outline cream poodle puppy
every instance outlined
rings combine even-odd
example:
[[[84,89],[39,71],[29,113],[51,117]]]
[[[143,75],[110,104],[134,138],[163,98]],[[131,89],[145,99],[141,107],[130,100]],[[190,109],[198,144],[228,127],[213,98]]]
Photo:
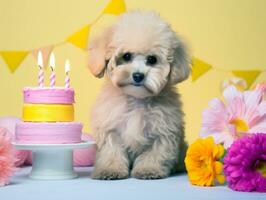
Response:
[[[110,27],[91,43],[89,49],[89,66],[92,74],[100,78],[105,75],[107,80],[97,100],[92,112],[91,121],[92,131],[95,136],[98,150],[97,151],[95,166],[92,177],[96,179],[123,179],[131,176],[141,179],[157,179],[166,177],[175,172],[184,170],[184,158],[187,147],[184,137],[184,125],[181,99],[174,85],[188,78],[190,71],[190,57],[183,41],[159,15],[153,12],[140,12],[136,11],[121,15],[116,23]]]

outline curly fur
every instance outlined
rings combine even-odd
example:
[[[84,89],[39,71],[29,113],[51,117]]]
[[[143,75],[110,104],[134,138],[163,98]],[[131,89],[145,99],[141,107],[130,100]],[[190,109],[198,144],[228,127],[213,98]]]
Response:
[[[151,12],[132,12],[122,15],[116,24],[109,28],[97,39],[91,44],[89,64],[91,71],[95,76],[102,77],[105,73],[107,80],[97,100],[92,112],[91,121],[92,129],[95,136],[98,148],[96,158],[95,166],[92,177],[96,179],[122,179],[131,176],[142,179],[152,179],[163,178],[178,170],[184,170],[184,157],[187,146],[184,137],[184,125],[182,107],[179,95],[173,85],[186,79],[190,72],[190,59],[185,44],[166,22],[161,19],[158,14]],[[135,71],[145,73],[145,81],[140,85],[136,86],[131,76]],[[159,63],[152,67],[145,64],[146,56],[156,54]],[[120,63],[119,58],[126,52],[132,52],[134,57],[130,63]]]

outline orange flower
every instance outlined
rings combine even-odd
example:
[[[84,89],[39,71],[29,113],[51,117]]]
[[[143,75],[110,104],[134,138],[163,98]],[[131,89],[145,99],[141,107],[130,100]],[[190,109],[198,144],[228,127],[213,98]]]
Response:
[[[188,149],[186,155],[185,162],[188,175],[191,184],[201,186],[214,186],[216,181],[221,184],[224,183],[225,179],[223,174],[223,164],[219,161],[224,153],[224,149],[222,145],[216,145],[212,137],[208,137],[205,139],[199,139],[194,142]]]

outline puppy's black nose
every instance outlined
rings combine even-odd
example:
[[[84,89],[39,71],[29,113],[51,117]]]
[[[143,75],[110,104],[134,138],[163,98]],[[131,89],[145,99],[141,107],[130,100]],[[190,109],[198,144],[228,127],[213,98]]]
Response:
[[[136,83],[140,83],[144,78],[145,77],[143,73],[142,73],[137,72],[133,73],[132,77],[133,75],[133,79]]]

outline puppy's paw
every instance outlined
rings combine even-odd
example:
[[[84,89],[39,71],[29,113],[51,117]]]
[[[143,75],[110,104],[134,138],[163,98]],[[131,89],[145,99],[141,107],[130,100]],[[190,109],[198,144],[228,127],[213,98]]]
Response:
[[[164,170],[160,168],[152,167],[134,167],[131,174],[134,177],[140,179],[159,179],[167,177],[169,175],[168,171]]]
[[[129,174],[130,173],[126,170],[121,170],[121,171],[117,169],[107,169],[99,170],[95,169],[92,174],[92,178],[94,179],[103,180],[113,180],[124,179],[128,178]]]

